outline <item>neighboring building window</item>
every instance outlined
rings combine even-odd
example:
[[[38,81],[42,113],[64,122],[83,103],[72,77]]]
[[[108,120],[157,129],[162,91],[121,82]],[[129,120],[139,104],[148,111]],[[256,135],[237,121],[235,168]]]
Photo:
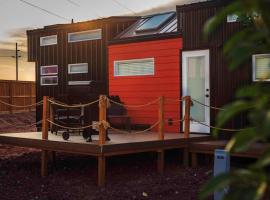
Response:
[[[227,21],[228,23],[237,22],[238,20],[238,15],[234,14],[231,14],[227,16]]]
[[[270,54],[256,54],[258,55],[253,55],[253,59],[252,57],[253,63],[253,81],[270,81]]]
[[[68,85],[90,85],[91,83],[91,81],[70,81],[69,80]]]
[[[100,29],[95,29],[97,30],[92,30],[84,31],[80,32],[68,33],[68,42],[75,42],[91,40],[97,40],[102,38],[102,30]]]
[[[58,77],[56,76],[42,76],[41,79],[41,85],[58,85]]]
[[[50,36],[40,37],[40,46],[44,46],[53,45],[57,44],[57,35],[52,35]]]
[[[50,66],[41,66],[40,69],[40,75],[54,75],[58,74],[58,67],[57,65],[54,65]]]
[[[122,61],[115,61],[114,64],[114,76],[133,76],[150,75],[154,75],[154,58],[149,58],[145,59],[128,60]]]
[[[88,73],[88,63],[78,63],[74,64],[69,64],[68,67],[68,73],[71,74],[87,73]]]

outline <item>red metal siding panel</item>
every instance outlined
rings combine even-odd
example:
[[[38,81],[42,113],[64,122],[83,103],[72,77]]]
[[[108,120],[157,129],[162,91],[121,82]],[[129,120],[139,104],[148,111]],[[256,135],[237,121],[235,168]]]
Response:
[[[126,104],[130,104],[135,105],[140,104],[144,104],[157,98],[162,95],[168,98],[176,99],[180,99],[180,50],[182,47],[182,41],[181,37],[176,39],[158,40],[154,41],[142,42],[125,44],[113,45],[109,46],[109,91],[110,95],[119,95],[122,101]],[[113,73],[114,69],[114,61],[120,60],[139,59],[143,58],[155,58],[155,75],[151,76],[114,77]],[[158,119],[158,105],[155,104],[148,107],[137,109],[128,109],[128,114],[131,116],[132,124],[154,124]],[[180,119],[180,104],[175,101],[166,101],[165,106],[165,119],[169,119],[176,120]],[[166,132],[179,132],[179,123],[174,123],[170,127],[166,122],[165,129]]]

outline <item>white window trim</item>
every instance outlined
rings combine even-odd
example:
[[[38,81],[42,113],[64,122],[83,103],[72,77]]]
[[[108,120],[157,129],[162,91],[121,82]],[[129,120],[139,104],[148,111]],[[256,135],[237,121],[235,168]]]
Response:
[[[40,85],[43,86],[54,85],[58,85],[58,76],[41,76],[40,79]],[[45,78],[57,78],[57,83],[49,84],[44,84],[42,83],[42,79],[44,79]]]
[[[70,81],[69,80],[68,85],[72,85],[70,86],[75,85],[90,85],[92,81]]]
[[[155,74],[155,58],[144,58],[142,59],[134,59],[124,60],[120,60],[114,61],[114,77],[122,77],[137,76],[154,76]],[[138,62],[142,62],[144,61],[153,61],[154,65],[153,66],[153,74],[144,74],[128,75],[120,75],[116,74],[118,64],[120,63],[124,63],[122,62],[127,63]]]
[[[40,46],[45,46],[56,45],[58,40],[58,36],[56,35],[52,35],[48,36],[40,37]],[[42,44],[42,40],[47,38],[51,38],[52,37],[56,37],[56,42],[48,44]]]
[[[236,14],[231,14],[227,15],[227,20],[226,18],[227,23],[233,23],[238,22],[239,18],[240,17]],[[231,16],[236,16],[237,18],[233,20],[230,19]]]
[[[268,54],[256,54],[252,55],[252,78],[254,82],[269,81],[270,81],[270,77],[269,79],[265,79],[261,80],[256,78],[256,72],[255,74],[256,70],[256,57],[261,56],[269,56],[270,54],[270,53]]]
[[[68,42],[71,43],[85,41],[98,40],[102,38],[102,29],[95,29],[93,30],[89,30],[77,32],[74,32],[68,33]],[[90,39],[84,39],[73,41],[70,40],[70,36],[72,35],[79,34],[87,33],[96,32],[99,31],[100,31],[100,37],[98,37]]]
[[[47,66],[40,66],[40,75],[44,76],[51,75],[57,75],[58,73],[58,65],[51,65]],[[53,67],[57,67],[57,72],[56,73],[52,73],[44,74],[42,73],[42,69],[46,67],[46,68]]]
[[[88,73],[88,63],[76,63],[72,64],[68,64],[68,74],[83,74]],[[87,66],[87,71],[85,72],[71,72],[70,68],[71,70],[71,66],[82,65],[82,64],[86,64]]]

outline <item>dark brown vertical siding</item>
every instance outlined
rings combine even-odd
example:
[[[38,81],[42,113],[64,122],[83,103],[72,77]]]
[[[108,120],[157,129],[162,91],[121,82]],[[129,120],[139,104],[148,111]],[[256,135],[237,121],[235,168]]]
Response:
[[[251,61],[240,69],[233,72],[229,70],[226,59],[223,54],[223,48],[224,44],[233,34],[241,29],[240,23],[229,23],[225,22],[213,33],[206,39],[203,37],[203,29],[205,22],[217,13],[225,4],[220,1],[215,1],[211,2],[206,2],[182,6],[177,6],[178,22],[179,28],[183,36],[183,51],[191,50],[210,49],[210,97],[211,105],[214,106],[220,107],[232,101],[238,88],[246,85],[251,82]],[[226,127],[241,127],[247,123],[245,117],[241,116],[233,121]],[[217,112],[211,109],[211,124],[214,125]]]
[[[108,90],[107,48],[108,42],[127,27],[136,21],[136,18],[118,18],[114,19],[106,19],[73,24],[48,26],[43,29],[33,30],[27,32],[28,38],[28,60],[36,62],[36,97],[37,101],[41,100],[43,96],[47,95],[68,103],[86,102],[97,98],[99,94],[106,94]],[[57,86],[40,86],[40,66],[44,65],[58,65],[58,77],[59,81]],[[68,33],[88,30],[93,29],[102,29],[102,40],[83,41],[83,42],[68,43]],[[88,63],[88,74],[68,74],[68,65],[73,63]],[[58,43],[59,44],[41,47],[40,44],[40,37],[56,34],[58,37]],[[90,86],[68,86],[68,81],[87,81],[92,80],[97,82]],[[41,109],[37,109],[37,121],[41,120]]]

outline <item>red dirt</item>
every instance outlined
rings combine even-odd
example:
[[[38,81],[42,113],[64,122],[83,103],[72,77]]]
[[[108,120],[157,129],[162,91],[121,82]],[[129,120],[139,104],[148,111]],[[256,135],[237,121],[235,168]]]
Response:
[[[209,167],[196,168],[185,168],[180,166],[179,151],[174,151],[166,153],[166,168],[164,176],[156,174],[156,154],[150,153],[141,154],[109,158],[107,164],[107,185],[103,188],[96,187],[97,171],[97,166],[96,159],[88,156],[71,155],[62,153],[58,153],[55,165],[50,167],[51,172],[49,176],[45,178],[40,178],[40,153],[36,150],[25,148],[12,147],[4,145],[0,145],[0,199],[3,200],[108,200],[133,200],[137,199],[148,200],[193,200],[197,199],[198,190],[201,186],[209,177]],[[25,119],[25,113],[21,117],[18,113],[16,120]],[[0,133],[5,130],[0,123]],[[11,127],[7,132],[13,132]],[[15,131],[21,131],[18,129],[12,129]],[[25,127],[24,131],[28,131]]]

